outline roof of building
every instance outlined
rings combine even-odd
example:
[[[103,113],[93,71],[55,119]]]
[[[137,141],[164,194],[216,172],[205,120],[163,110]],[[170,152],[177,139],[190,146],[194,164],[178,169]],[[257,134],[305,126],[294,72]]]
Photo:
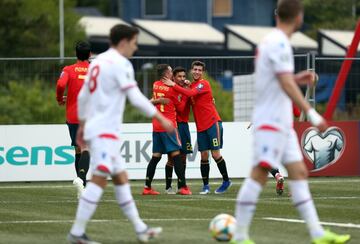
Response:
[[[236,50],[236,49],[241,50],[249,50],[257,46],[266,35],[275,29],[275,27],[246,26],[240,25],[226,25],[225,28],[229,33],[230,31],[230,36],[228,36],[228,41],[227,45],[229,49]],[[318,46],[316,41],[312,39],[304,34],[300,32],[295,32],[292,36],[290,40],[292,46],[296,49],[317,49]]]
[[[139,20],[137,19],[132,22],[143,31],[152,36],[158,39],[162,42],[171,42],[182,43],[186,42],[193,43],[207,43],[224,44],[224,37],[223,33],[222,33],[211,26],[205,23],[193,22],[169,21],[145,20]]]
[[[339,55],[344,56],[346,53],[347,48],[351,43],[353,39],[354,35],[354,31],[332,30],[321,29],[319,30],[321,53],[321,54],[326,55]],[[360,51],[360,47],[358,47],[358,51]]]
[[[85,32],[88,37],[93,36],[109,37],[110,30],[114,25],[119,24],[125,24],[130,25],[119,18],[109,17],[102,17],[88,16],[84,16],[79,20],[79,24],[83,26],[85,28]]]

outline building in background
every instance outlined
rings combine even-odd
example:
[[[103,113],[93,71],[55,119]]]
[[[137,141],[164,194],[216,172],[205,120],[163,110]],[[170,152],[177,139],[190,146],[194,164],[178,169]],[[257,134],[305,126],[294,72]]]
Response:
[[[207,23],[220,31],[223,31],[225,25],[230,24],[268,26],[274,26],[274,11],[276,7],[276,0],[180,0],[117,0],[119,7],[120,5],[119,17],[125,21],[130,22],[134,19],[183,21]]]

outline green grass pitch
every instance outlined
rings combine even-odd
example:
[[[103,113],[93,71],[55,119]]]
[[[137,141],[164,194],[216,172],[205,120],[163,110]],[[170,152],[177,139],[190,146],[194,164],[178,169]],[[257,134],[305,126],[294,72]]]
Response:
[[[65,239],[74,218],[77,204],[76,191],[70,182],[39,182],[35,183],[0,183],[0,243],[66,243]],[[168,195],[162,194],[158,196],[141,196],[143,181],[131,181],[132,191],[142,218],[151,226],[163,226],[164,232],[161,237],[152,243],[217,243],[209,237],[208,226],[211,219],[219,213],[228,213],[233,215],[236,195],[243,180],[235,180],[233,185],[229,192],[223,195],[212,194],[204,196],[198,194],[202,184],[198,180],[189,181],[193,196]],[[329,223],[325,227],[339,233],[348,233],[352,235],[351,243],[360,243],[360,177],[336,178],[310,178],[310,185],[314,200],[318,210],[321,221]],[[286,221],[290,219],[300,219],[288,196],[287,187],[283,197],[278,197],[275,192],[275,181],[271,179],[261,195],[251,230],[251,237],[258,243],[296,244],[311,243],[304,223],[284,222],[265,218],[280,218]],[[110,183],[104,194],[101,202],[87,229],[87,233],[92,239],[104,243],[137,243],[131,224],[125,219],[114,199],[113,188]],[[154,187],[163,193],[164,181],[154,181]],[[211,181],[212,191],[220,184],[219,180]]]

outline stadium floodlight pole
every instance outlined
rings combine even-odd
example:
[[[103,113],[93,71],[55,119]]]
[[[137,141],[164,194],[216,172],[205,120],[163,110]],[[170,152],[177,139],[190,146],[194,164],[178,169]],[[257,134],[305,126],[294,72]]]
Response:
[[[59,52],[60,62],[62,63],[64,59],[64,0],[59,0]]]

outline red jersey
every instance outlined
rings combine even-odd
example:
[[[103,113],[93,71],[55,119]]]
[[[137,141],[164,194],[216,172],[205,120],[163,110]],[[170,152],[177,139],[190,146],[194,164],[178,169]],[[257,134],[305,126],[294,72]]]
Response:
[[[177,85],[173,86],[175,90],[187,96],[191,97],[193,112],[198,133],[199,132],[209,129],[214,123],[221,120],[221,119],[217,111],[215,106],[211,88],[209,82],[203,79],[194,82],[190,85],[190,89],[183,88]]]
[[[72,123],[77,124],[79,123],[77,112],[77,97],[80,90],[83,84],[88,70],[89,62],[87,61],[78,61],[75,64],[64,67],[59,79],[58,78],[56,89],[56,100],[61,101],[67,86],[66,112],[66,119],[68,123]]]
[[[167,98],[171,101],[167,104],[156,104],[155,107],[167,118],[173,123],[174,127],[177,127],[176,116],[176,110],[180,111],[184,110],[183,109],[184,104],[181,101],[181,95],[178,93],[171,87],[166,86],[162,81],[155,81],[153,85],[153,97],[154,99],[163,98]],[[167,130],[164,130],[160,123],[155,119],[152,120],[153,127],[153,131],[156,132],[164,132]]]
[[[183,110],[181,111],[175,111],[177,112],[177,116],[176,121],[179,122],[189,122],[190,106],[190,99],[186,96],[182,94],[180,94],[181,103],[183,103]]]

